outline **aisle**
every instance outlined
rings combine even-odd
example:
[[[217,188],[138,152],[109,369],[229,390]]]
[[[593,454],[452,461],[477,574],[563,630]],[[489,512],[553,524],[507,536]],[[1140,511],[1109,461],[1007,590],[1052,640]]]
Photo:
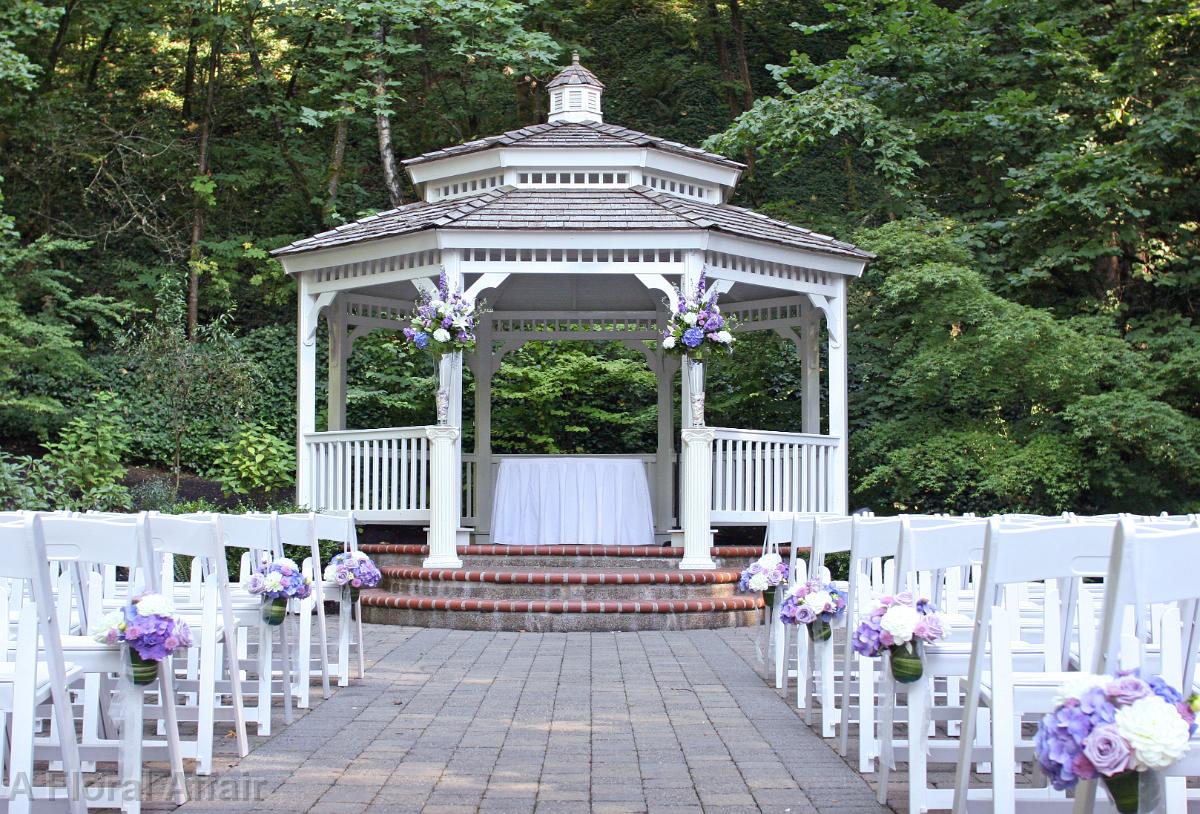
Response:
[[[881,811],[868,784],[802,723],[786,702],[751,667],[753,644],[746,629],[681,632],[537,634],[475,632],[368,626],[370,665],[367,679],[340,690],[276,736],[261,741],[244,761],[230,764],[219,780],[241,777],[258,790],[257,800],[192,802],[178,810],[183,814],[284,809],[339,814],[431,812],[772,812],[851,814]]]

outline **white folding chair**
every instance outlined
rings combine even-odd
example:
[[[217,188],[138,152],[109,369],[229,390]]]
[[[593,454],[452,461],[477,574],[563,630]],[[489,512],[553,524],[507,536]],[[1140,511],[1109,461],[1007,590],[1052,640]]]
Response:
[[[308,553],[301,566],[301,571],[313,581],[313,587],[309,597],[293,603],[298,611],[298,629],[295,657],[297,684],[293,691],[299,708],[308,708],[310,703],[311,678],[319,674],[324,698],[328,698],[330,691],[327,630],[324,609],[324,582],[320,570],[322,566],[315,513],[293,515],[279,515],[276,519],[277,534],[281,545],[307,549]],[[317,618],[319,642],[315,668],[313,661],[312,622],[314,614]]]
[[[837,706],[837,672],[835,668],[835,647],[831,639],[818,645],[811,640],[806,626],[798,625],[796,646],[805,650],[804,660],[811,668],[798,677],[798,707],[803,696],[806,723],[812,725],[812,713],[818,699],[821,707],[821,728],[823,737],[833,737],[841,713]],[[830,571],[825,565],[825,558],[832,554],[850,552],[853,526],[853,517],[816,517],[812,547],[808,569],[809,579],[825,582],[830,581]],[[816,668],[817,678],[813,693],[812,668]],[[797,660],[802,659],[798,652]]]
[[[347,686],[349,678],[350,650],[352,645],[357,654],[358,677],[362,678],[365,672],[364,642],[362,624],[361,595],[356,602],[351,602],[344,592],[340,592],[338,642],[335,669],[339,686]],[[316,539],[342,543],[343,551],[357,551],[357,532],[352,513],[320,513],[316,515]],[[319,570],[326,564],[319,561],[319,550],[313,553],[318,562],[314,571],[314,580],[322,579],[323,575]],[[330,583],[323,583],[323,591],[329,591],[334,586]],[[353,636],[351,621],[353,613]]]
[[[0,525],[0,578],[10,580],[13,591],[25,597],[18,619],[16,640],[12,644],[12,660],[0,663],[0,711],[7,720],[8,743],[0,737],[7,753],[8,774],[0,796],[7,801],[7,812],[25,814],[35,809],[66,806],[72,814],[85,814],[80,754],[67,682],[80,678],[82,670],[66,662],[61,648],[62,639],[51,585],[40,517],[31,513],[17,519],[8,514]],[[56,752],[63,765],[65,784],[62,788],[34,786],[35,746],[39,705],[51,702],[51,718],[57,737]],[[44,646],[39,650],[39,635]]]

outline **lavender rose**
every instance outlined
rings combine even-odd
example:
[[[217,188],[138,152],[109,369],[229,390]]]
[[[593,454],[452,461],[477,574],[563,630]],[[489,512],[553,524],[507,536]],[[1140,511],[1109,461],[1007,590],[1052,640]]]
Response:
[[[1134,768],[1133,754],[1129,744],[1119,733],[1114,724],[1104,724],[1094,728],[1085,740],[1083,753],[1099,773],[1105,776],[1111,776]]]
[[[808,624],[816,621],[817,615],[813,608],[805,604],[799,604],[796,609],[795,617],[798,624]]]
[[[1104,688],[1104,692],[1116,706],[1125,706],[1151,694],[1152,690],[1148,684],[1139,677],[1132,675],[1126,675],[1111,682]]]

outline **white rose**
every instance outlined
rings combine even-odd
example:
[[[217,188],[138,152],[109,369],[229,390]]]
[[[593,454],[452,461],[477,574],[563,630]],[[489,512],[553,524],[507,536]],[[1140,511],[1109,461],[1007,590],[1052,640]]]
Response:
[[[368,555],[363,552],[359,551],[351,552],[351,558],[357,560],[365,560],[369,559]]]
[[[676,345],[676,340],[674,336],[668,336],[663,339],[662,343],[662,347],[667,350],[673,349]]]
[[[690,326],[694,326],[697,321],[697,314],[692,312],[688,312],[683,315],[682,319],[684,323]]]
[[[756,573],[748,580],[748,588],[752,591],[762,592],[771,586],[766,575],[761,573]]]
[[[893,605],[888,609],[880,620],[881,628],[891,634],[896,644],[904,644],[911,640],[915,627],[920,619],[920,615],[915,608],[905,605]]]
[[[122,611],[114,611],[107,614],[94,625],[91,630],[91,635],[94,640],[100,643],[108,644],[108,634],[110,630],[117,629],[120,625],[124,623],[124,615]]]
[[[162,596],[158,594],[146,594],[137,601],[136,609],[139,616],[156,615],[171,615],[172,611],[171,604]]]
[[[1158,696],[1150,696],[1137,700],[1133,704],[1118,709],[1115,718],[1115,724],[1120,735],[1132,746],[1137,770],[1165,768],[1176,762],[1189,751],[1189,726],[1176,709]]]
[[[433,332],[432,336],[435,341],[444,343],[450,341],[450,334],[445,328],[438,328]]]
[[[264,592],[276,592],[282,590],[282,575],[278,572],[270,572],[264,576]]]
[[[337,572],[337,565],[330,564],[325,569],[323,573],[323,579],[328,582],[335,581]]]
[[[730,344],[733,340],[731,333],[726,330],[722,330],[716,333],[716,342],[723,344]]]
[[[826,591],[815,591],[805,596],[803,600],[803,604],[807,605],[819,613],[824,612],[828,607],[832,608],[832,599],[830,594]]]

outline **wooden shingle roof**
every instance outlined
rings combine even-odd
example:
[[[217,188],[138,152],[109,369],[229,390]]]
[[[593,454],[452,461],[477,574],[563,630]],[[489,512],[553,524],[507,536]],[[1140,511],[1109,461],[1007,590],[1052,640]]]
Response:
[[[710,230],[827,254],[864,259],[874,256],[850,244],[739,207],[708,204],[684,199],[642,186],[619,189],[530,190],[504,186],[466,197],[432,203],[420,202],[386,211],[296,242],[274,251],[274,255],[289,255],[402,235],[429,229],[500,230],[534,231],[539,230],[595,231]]]

